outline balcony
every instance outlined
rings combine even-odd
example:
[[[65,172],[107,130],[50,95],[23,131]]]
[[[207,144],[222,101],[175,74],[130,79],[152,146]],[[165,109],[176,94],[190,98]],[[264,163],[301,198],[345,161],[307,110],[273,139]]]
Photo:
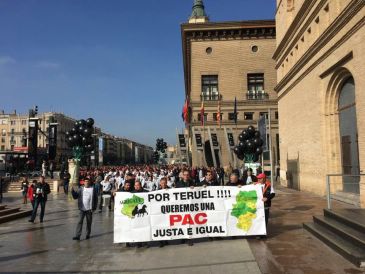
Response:
[[[246,96],[247,100],[268,100],[269,98],[269,94],[265,93],[247,93]]]
[[[222,99],[222,96],[219,94],[201,94],[200,97],[201,97],[201,101],[218,101]]]

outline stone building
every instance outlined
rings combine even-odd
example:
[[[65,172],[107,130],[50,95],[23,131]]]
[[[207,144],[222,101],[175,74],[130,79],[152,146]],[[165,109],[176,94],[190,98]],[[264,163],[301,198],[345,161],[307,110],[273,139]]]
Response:
[[[339,174],[354,175],[365,170],[365,97],[363,91],[365,84],[365,44],[365,0],[278,0],[276,15],[277,34],[276,38],[277,46],[273,56],[276,62],[278,83],[275,89],[278,93],[278,102],[280,121],[280,154],[281,180],[284,184],[297,189],[309,191],[323,195],[326,191],[326,174]],[[344,193],[352,193],[351,199],[359,204],[361,195],[362,204],[365,205],[365,193],[364,180],[357,177],[331,178],[332,193],[340,197]]]
[[[6,151],[21,152],[28,153],[28,144],[29,114],[19,114],[15,111],[9,114],[1,113],[0,116],[0,130],[1,134],[0,147],[0,153]],[[36,116],[39,118],[38,123],[40,131],[38,133],[38,149],[40,156],[46,158],[48,146],[48,134],[49,124],[52,120],[58,122],[57,131],[57,149],[56,147],[57,160],[61,157],[66,157],[71,156],[72,153],[66,144],[65,132],[69,130],[73,127],[75,121],[76,120],[61,113],[49,112],[45,112]]]
[[[103,139],[103,147],[101,153],[97,148],[90,156],[90,164],[88,159],[84,159],[91,165],[97,165],[99,161],[99,154],[102,153],[103,164],[117,164],[136,163],[140,164],[145,163],[150,163],[152,159],[153,148],[139,143],[102,132],[100,128],[96,127],[94,133],[96,148],[99,137]],[[29,130],[29,114],[19,114],[15,111],[6,115],[5,111],[0,113],[0,163],[7,161],[14,160],[20,167],[25,162],[28,154]],[[38,146],[37,151],[38,157],[38,161],[48,158],[48,131],[50,122],[57,122],[57,132],[56,163],[73,156],[71,150],[66,143],[66,131],[70,131],[73,127],[76,119],[67,116],[62,113],[50,112],[46,112],[37,114],[39,128],[38,137]]]
[[[191,17],[188,22],[181,25],[186,100],[189,104],[189,120],[187,124],[190,150],[192,158],[192,166],[227,166],[231,164],[237,166],[243,163],[235,158],[232,149],[237,143],[239,133],[250,125],[256,126],[260,116],[267,116],[270,111],[272,129],[271,135],[274,164],[279,161],[277,95],[274,89],[276,82],[275,62],[272,58],[276,44],[275,39],[276,33],[274,20],[227,22],[210,22],[202,1],[195,1]],[[234,104],[237,99],[237,125],[234,118]],[[221,114],[221,122],[219,125],[217,115],[219,107]],[[202,104],[204,108],[204,117],[200,117]],[[201,119],[205,121],[202,126]]]

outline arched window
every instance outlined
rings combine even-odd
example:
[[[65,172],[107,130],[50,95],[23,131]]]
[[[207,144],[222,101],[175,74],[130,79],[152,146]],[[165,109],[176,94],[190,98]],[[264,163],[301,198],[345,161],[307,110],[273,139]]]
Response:
[[[353,77],[349,77],[343,84],[340,91],[338,102],[339,121],[340,139],[341,145],[342,167],[343,174],[350,175],[358,175],[360,172],[358,141],[357,119],[356,110],[355,89],[355,85]],[[344,187],[343,191],[350,192],[359,193],[359,177],[344,177],[343,181]]]

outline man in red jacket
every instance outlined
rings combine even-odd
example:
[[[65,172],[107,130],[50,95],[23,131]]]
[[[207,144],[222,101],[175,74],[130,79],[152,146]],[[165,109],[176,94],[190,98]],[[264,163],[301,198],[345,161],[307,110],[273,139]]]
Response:
[[[271,205],[271,200],[275,197],[275,193],[273,188],[270,182],[264,173],[262,173],[257,176],[258,182],[254,184],[260,184],[263,190],[263,199],[265,210],[265,219],[266,227],[267,227],[269,216],[269,212]]]

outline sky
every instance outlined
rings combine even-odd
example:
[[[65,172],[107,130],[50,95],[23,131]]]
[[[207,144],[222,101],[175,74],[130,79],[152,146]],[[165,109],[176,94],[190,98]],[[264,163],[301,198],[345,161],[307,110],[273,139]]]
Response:
[[[40,112],[53,111],[60,112],[77,119],[93,117],[97,125],[105,132],[154,146],[156,138],[163,138],[170,144],[176,144],[176,127],[181,131],[184,125],[180,116],[184,102],[184,79],[182,59],[180,24],[186,22],[190,16],[193,0],[30,0],[1,0],[0,8],[0,109],[8,113],[16,109],[18,113],[25,113],[36,104]],[[275,0],[205,0],[204,4],[211,21],[223,21],[273,19],[275,12]]]

